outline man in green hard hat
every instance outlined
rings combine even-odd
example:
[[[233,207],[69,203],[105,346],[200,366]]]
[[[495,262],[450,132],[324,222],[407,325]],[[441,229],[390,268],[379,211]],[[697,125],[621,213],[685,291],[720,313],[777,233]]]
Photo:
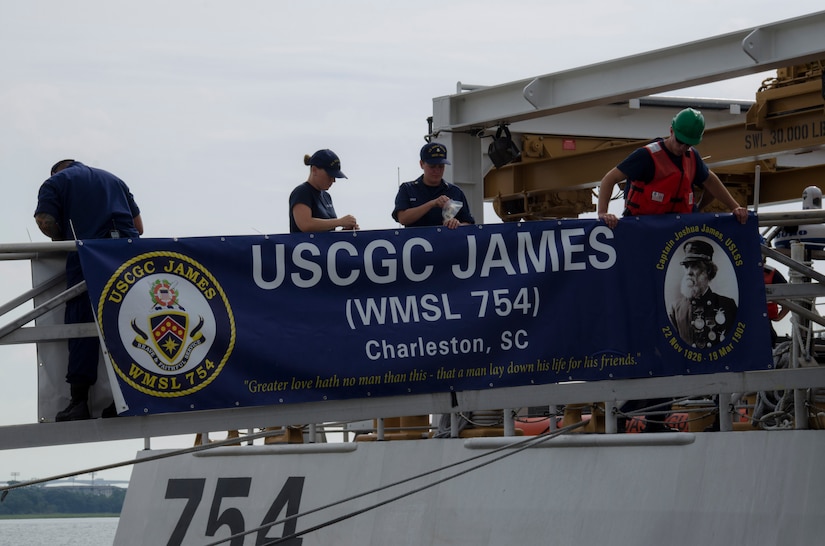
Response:
[[[705,127],[704,117],[698,110],[687,108],[680,111],[672,120],[669,137],[657,139],[633,152],[618,165],[606,173],[600,183],[598,202],[598,217],[612,229],[618,225],[619,218],[607,211],[615,185],[624,180],[625,216],[678,213],[690,213],[700,210],[715,198],[719,200],[730,209],[739,222],[746,223],[749,211],[736,202],[715,173],[710,170],[693,147],[701,142]],[[655,407],[658,411],[671,409],[671,400],[666,398],[655,398],[643,400],[630,400],[618,409],[622,415]],[[666,421],[646,416],[645,432],[670,431]],[[694,201],[694,187],[703,190],[701,202]],[[616,423],[620,432],[624,432],[626,418],[622,418]]]
[[[704,117],[698,110],[687,108],[679,112],[672,120],[669,137],[657,139],[633,152],[618,165],[606,173],[600,183],[597,216],[613,229],[618,223],[618,216],[607,212],[614,186],[623,180],[627,181],[624,188],[625,206],[624,215],[638,215],[680,213],[689,213],[700,210],[715,198],[727,206],[741,223],[746,223],[748,210],[736,202],[715,173],[710,170],[693,147],[701,142],[705,127]],[[696,202],[694,198],[694,188],[703,189],[702,202]]]

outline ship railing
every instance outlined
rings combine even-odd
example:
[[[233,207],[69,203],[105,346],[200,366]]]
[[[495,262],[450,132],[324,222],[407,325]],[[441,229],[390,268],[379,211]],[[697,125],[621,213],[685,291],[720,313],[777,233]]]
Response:
[[[592,431],[616,432],[621,401],[647,399],[651,393],[681,401],[678,413],[687,414],[686,421],[706,417],[710,403],[721,417],[719,427],[723,431],[735,429],[734,422],[741,414],[751,415],[754,404],[746,395],[759,392],[792,393],[790,425],[799,428],[823,424],[825,404],[821,389],[825,388],[825,368],[815,360],[825,321],[818,311],[816,301],[824,295],[824,276],[811,267],[813,261],[825,259],[823,250],[801,241],[792,243],[789,251],[763,247],[762,254],[789,267],[790,283],[766,286],[767,299],[791,308],[791,360],[788,368],[736,373],[550,384],[457,393],[444,393],[265,407],[238,408],[65,423],[27,423],[0,427],[0,445],[3,449],[141,438],[149,448],[151,438],[190,434],[236,430],[273,429],[272,436],[285,435],[277,429],[297,423],[309,423],[300,430],[304,442],[323,442],[333,438],[349,441],[369,434],[382,441],[401,431],[423,437],[431,436],[441,415],[450,415],[452,436],[460,420],[479,412],[498,412],[495,435],[516,436],[531,423],[546,417],[549,430],[563,423],[567,412],[593,420]],[[98,335],[94,324],[66,325],[56,319],[63,303],[86,288],[80,285],[69,291],[58,288],[64,281],[62,265],[66,253],[76,250],[73,242],[0,244],[0,261],[31,261],[32,271],[39,262],[41,283],[0,305],[0,345],[62,341],[74,337]],[[825,211],[808,211],[759,214],[759,226],[818,224],[825,222]],[[416,424],[403,426],[392,420],[400,415],[420,418]],[[51,265],[51,275],[43,275],[43,261]],[[778,428],[782,420],[773,415],[772,427]],[[52,319],[35,324],[30,323],[44,317]],[[662,409],[652,409],[651,418]]]

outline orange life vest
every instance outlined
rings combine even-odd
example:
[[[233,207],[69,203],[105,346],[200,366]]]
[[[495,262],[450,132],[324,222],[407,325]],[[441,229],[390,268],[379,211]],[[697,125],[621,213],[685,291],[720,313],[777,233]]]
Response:
[[[645,146],[654,161],[654,175],[651,182],[631,181],[626,200],[626,214],[633,215],[642,215],[676,213],[689,213],[693,211],[694,199],[692,184],[696,170],[695,159],[692,154],[696,152],[691,148],[683,154],[681,169],[674,164],[664,147],[660,139]]]

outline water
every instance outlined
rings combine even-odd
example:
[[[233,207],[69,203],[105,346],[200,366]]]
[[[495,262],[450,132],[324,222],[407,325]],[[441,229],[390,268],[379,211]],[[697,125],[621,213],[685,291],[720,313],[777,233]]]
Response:
[[[115,517],[109,518],[66,518],[44,519],[0,519],[0,546],[109,546],[113,545],[119,519]]]

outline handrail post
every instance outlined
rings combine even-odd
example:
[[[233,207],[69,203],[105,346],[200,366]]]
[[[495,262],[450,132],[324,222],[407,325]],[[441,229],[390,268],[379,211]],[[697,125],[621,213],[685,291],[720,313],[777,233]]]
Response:
[[[511,436],[515,436],[515,428],[513,414],[513,409],[503,409],[503,420],[504,436],[508,437]]]
[[[452,438],[459,438],[459,415],[456,413],[450,413],[450,421],[451,425],[450,429]]]
[[[796,388],[793,392],[794,404],[794,429],[808,429],[808,412],[805,395],[805,390]],[[798,241],[791,242],[791,256],[794,261],[801,263],[805,262],[805,251],[804,244]],[[802,340],[795,340],[792,344],[791,363],[791,368],[799,368],[800,364],[799,345]],[[804,282],[804,280],[795,275],[791,275],[791,282]],[[801,329],[796,331],[801,333]],[[812,304],[811,308],[814,308]]]
[[[719,393],[718,398],[718,410],[719,430],[722,432],[729,432],[733,430],[732,417],[730,412],[731,400],[731,393]]]
[[[605,434],[617,434],[617,419],[614,411],[615,407],[615,400],[605,400],[604,403]]]

